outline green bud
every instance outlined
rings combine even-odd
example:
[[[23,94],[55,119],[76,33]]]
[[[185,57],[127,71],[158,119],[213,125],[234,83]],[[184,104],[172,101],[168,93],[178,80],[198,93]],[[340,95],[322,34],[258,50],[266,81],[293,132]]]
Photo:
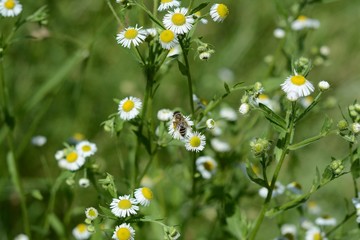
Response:
[[[338,175],[343,171],[344,167],[341,160],[333,160],[330,165],[330,167],[332,171],[335,175]]]
[[[352,111],[354,111],[355,110],[355,106],[353,105],[349,105],[348,108],[349,112]]]
[[[354,106],[356,112],[357,111],[359,114],[360,112],[360,104],[356,103]]]
[[[255,91],[259,91],[262,90],[263,87],[261,82],[256,82],[254,85],[254,89]]]
[[[86,224],[90,225],[92,222],[92,220],[88,218],[86,218],[85,221]]]
[[[357,117],[358,113],[354,110],[350,111],[349,110],[349,115],[353,118]]]
[[[260,138],[259,138],[250,142],[251,151],[253,152],[256,157],[258,157],[265,153],[270,148],[270,144],[268,140]]]
[[[95,232],[95,227],[92,225],[88,225],[87,228],[88,231],[92,233]]]
[[[198,47],[197,50],[199,53],[206,52],[208,49],[206,46],[202,45]]]
[[[337,125],[338,129],[341,131],[347,130],[348,126],[348,125],[347,121],[343,119],[344,120],[340,120]]]
[[[70,178],[66,179],[66,184],[70,186],[73,186],[75,184],[75,180],[73,178]]]

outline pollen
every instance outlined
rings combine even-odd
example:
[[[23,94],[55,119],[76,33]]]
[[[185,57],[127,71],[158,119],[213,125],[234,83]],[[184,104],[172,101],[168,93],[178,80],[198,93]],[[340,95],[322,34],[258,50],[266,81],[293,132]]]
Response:
[[[177,26],[181,26],[185,24],[186,23],[186,19],[184,15],[180,13],[174,13],[171,19],[173,24]]]
[[[121,209],[130,209],[132,206],[131,202],[129,201],[131,200],[125,199],[121,200],[118,202],[118,207]]]
[[[295,85],[300,86],[305,84],[306,80],[302,75],[295,75],[297,76],[292,76],[291,78],[291,82]]]
[[[76,161],[78,157],[78,154],[74,151],[70,153],[66,156],[66,161],[70,163],[72,163]]]
[[[170,30],[165,30],[161,32],[160,36],[160,40],[163,42],[168,43],[174,40],[175,36],[175,34]]]
[[[217,8],[217,11],[220,17],[223,18],[227,17],[229,13],[229,11],[226,5],[222,4],[219,4]]]
[[[78,224],[77,227],[76,227],[79,232],[84,233],[87,229],[87,228],[86,224],[80,223],[82,224]]]
[[[129,100],[128,100],[123,104],[122,109],[123,107],[123,111],[127,112],[131,111],[134,107],[135,105],[133,101]]]
[[[116,233],[117,238],[120,240],[127,240],[131,238],[131,233],[129,229],[125,228],[119,228],[117,232]]]
[[[215,167],[213,163],[209,161],[208,161],[203,164],[204,168],[208,171],[212,171],[214,168]]]
[[[130,28],[132,29],[128,29],[124,34],[124,37],[127,39],[135,39],[138,35],[138,31],[136,29]]]
[[[13,9],[15,6],[15,1],[13,0],[10,0],[6,1],[4,5],[6,9]]]
[[[153,194],[151,190],[149,188],[143,187],[142,189],[142,193],[145,198],[149,200],[152,200],[153,198]]]
[[[201,139],[197,136],[194,136],[190,139],[189,144],[193,147],[199,147],[201,143]]]

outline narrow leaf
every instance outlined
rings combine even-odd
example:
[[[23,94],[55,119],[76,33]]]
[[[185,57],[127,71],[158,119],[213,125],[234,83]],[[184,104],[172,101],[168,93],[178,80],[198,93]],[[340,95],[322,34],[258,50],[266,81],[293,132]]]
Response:
[[[204,2],[206,3],[202,3],[193,9],[191,10],[190,15],[195,13],[206,7],[209,3],[210,2]]]

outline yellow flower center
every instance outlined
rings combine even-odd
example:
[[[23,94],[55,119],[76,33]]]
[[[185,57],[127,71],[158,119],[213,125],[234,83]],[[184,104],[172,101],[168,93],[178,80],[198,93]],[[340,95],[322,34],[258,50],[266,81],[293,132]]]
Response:
[[[88,145],[84,145],[82,148],[83,151],[86,152],[87,152],[91,151],[91,147]]]
[[[161,3],[168,3],[173,2],[173,0],[161,0]]]
[[[322,240],[322,237],[320,233],[318,232],[314,234],[313,237],[314,240]]]
[[[67,162],[72,163],[76,161],[78,157],[78,155],[74,150],[72,153],[71,151],[68,155],[67,153],[66,160]]]
[[[160,36],[160,40],[165,43],[168,43],[174,40],[175,36],[175,34],[170,30],[165,30],[161,32]]]
[[[87,228],[86,224],[80,223],[82,224],[78,224],[76,228],[77,228],[77,229],[80,233],[84,233],[87,229]]]
[[[84,135],[80,133],[75,133],[73,136],[74,139],[78,141],[80,141],[84,139]]]
[[[119,228],[116,233],[117,238],[120,240],[127,240],[131,238],[131,233],[129,229],[127,228]]]
[[[297,20],[302,21],[306,21],[308,18],[306,16],[302,15],[300,15],[297,19]]]
[[[88,216],[95,217],[97,216],[97,213],[94,209],[90,209],[88,213],[90,215]]]
[[[189,144],[193,147],[199,147],[201,143],[201,139],[197,136],[194,136],[190,139]]]
[[[212,162],[208,161],[203,164],[205,169],[208,171],[212,171],[215,167],[215,166]]]
[[[143,187],[142,189],[142,193],[144,197],[148,200],[152,200],[153,198],[153,194],[151,190],[149,188]]]
[[[295,85],[300,86],[304,84],[305,84],[306,80],[302,75],[295,75],[297,76],[292,76],[291,78],[291,82]]]
[[[172,17],[172,23],[177,26],[181,26],[185,24],[186,20],[185,16],[183,14],[179,13],[174,13]]]
[[[121,209],[130,209],[132,206],[131,202],[129,201],[131,200],[125,199],[121,200],[118,202],[118,207]]]
[[[219,4],[217,8],[217,12],[221,18],[226,18],[228,16],[229,12],[229,11],[226,5],[222,4]]]
[[[127,31],[124,33],[124,37],[127,39],[135,39],[137,37],[138,33],[138,32],[137,30],[132,28],[132,29],[125,30]]]
[[[258,99],[263,100],[267,100],[270,98],[265,94],[260,94],[258,97]]]
[[[129,100],[125,101],[122,107],[123,111],[127,112],[131,111],[134,107],[135,105],[133,101],[132,100]]]
[[[16,5],[14,0],[7,0],[4,4],[5,8],[8,9],[13,9],[15,6]]]

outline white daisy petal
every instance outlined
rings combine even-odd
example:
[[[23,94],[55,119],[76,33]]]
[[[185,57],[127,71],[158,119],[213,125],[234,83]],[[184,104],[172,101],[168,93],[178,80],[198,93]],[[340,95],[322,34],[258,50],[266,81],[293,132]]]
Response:
[[[145,206],[149,206],[151,201],[153,199],[153,195],[152,190],[146,187],[144,187],[136,189],[134,194],[136,199],[139,204]]]
[[[282,90],[288,95],[289,101],[290,99],[290,93],[296,93],[298,98],[299,97],[304,97],[309,95],[314,91],[314,87],[311,82],[307,80],[304,76],[300,75],[293,75],[295,76],[290,76],[286,79],[284,83],[281,84]]]
[[[218,22],[222,22],[228,16],[229,12],[228,7],[224,4],[215,4],[211,7],[210,11],[210,15],[213,20],[213,21]]]
[[[172,8],[181,6],[180,5],[180,1],[176,0],[160,0],[160,4],[158,8],[158,11],[162,11]]]
[[[111,211],[115,216],[124,218],[128,216],[137,214],[137,212],[139,209],[139,207],[135,204],[137,204],[137,200],[133,198],[130,198],[130,195],[125,195],[123,196],[119,196],[119,198],[118,199],[114,198],[111,203],[110,205]]]
[[[137,27],[137,25],[134,27],[129,27],[124,30],[115,36],[118,43],[124,47],[129,48],[131,47],[131,44],[135,46],[137,46],[144,41],[147,35],[147,31],[142,29],[142,27]]]
[[[191,151],[199,152],[203,150],[204,150],[206,144],[206,140],[205,136],[198,132],[193,132],[188,135],[185,140],[185,144],[186,150]]]

